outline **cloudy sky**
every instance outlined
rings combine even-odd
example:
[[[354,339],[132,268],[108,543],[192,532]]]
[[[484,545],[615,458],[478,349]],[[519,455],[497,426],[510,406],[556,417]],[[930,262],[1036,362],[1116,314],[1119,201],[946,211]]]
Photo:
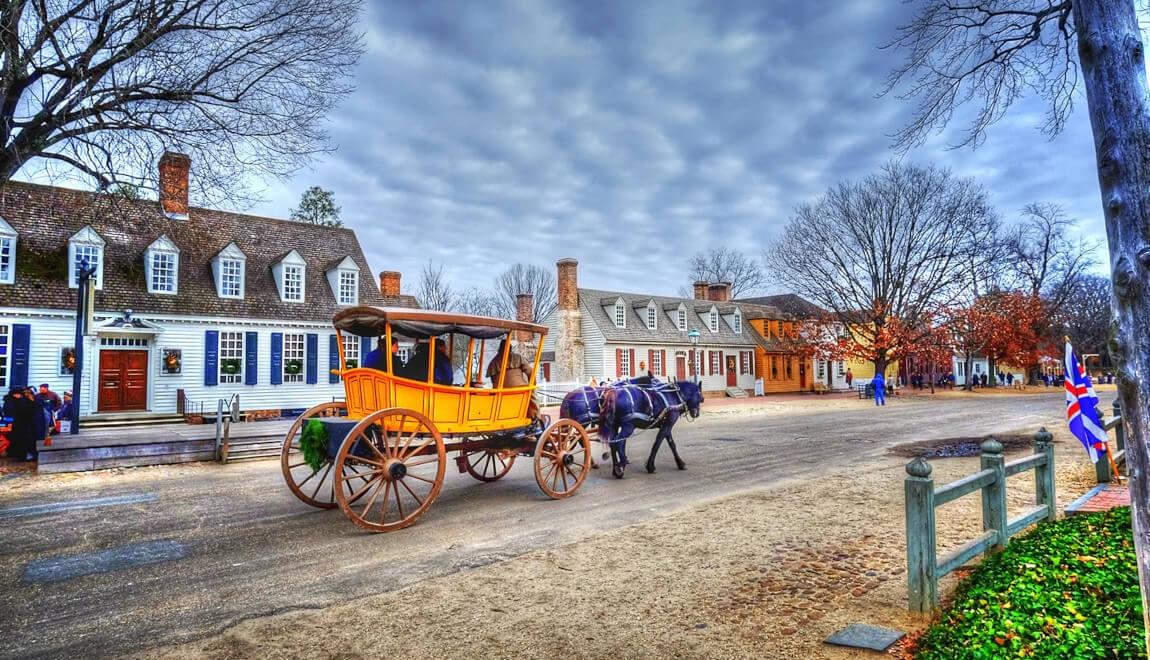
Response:
[[[728,245],[757,255],[784,226],[794,206],[844,179],[865,176],[893,157],[889,136],[905,122],[911,105],[892,97],[875,98],[900,53],[878,49],[913,9],[895,0],[774,1],[571,0],[369,1],[364,26],[368,49],[357,70],[356,91],[330,118],[335,150],[285,184],[270,187],[255,212],[283,218],[311,184],[334,190],[346,224],[357,231],[374,270],[401,270],[408,293],[428,259],[443,265],[454,286],[488,285],[505,266],[518,261],[552,267],[558,257],[577,257],[581,286],[674,294],[685,282],[686,261],[695,251]],[[1037,99],[1018,104],[978,150],[949,150],[962,125],[903,158],[914,162],[940,164],[984,182],[1002,216],[1013,221],[1023,205],[1035,201],[1058,202],[1079,220],[1084,235],[1104,238],[1090,131],[1083,98],[1067,131],[1051,142],[1038,131],[1044,108]]]

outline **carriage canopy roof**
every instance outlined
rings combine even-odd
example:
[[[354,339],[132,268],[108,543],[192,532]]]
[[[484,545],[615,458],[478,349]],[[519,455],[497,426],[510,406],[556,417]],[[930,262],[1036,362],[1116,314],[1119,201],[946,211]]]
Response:
[[[385,332],[386,326],[390,324],[393,332],[412,338],[426,338],[451,333],[456,333],[479,339],[493,339],[504,335],[511,331],[524,331],[545,336],[548,327],[536,324],[488,317],[418,309],[359,306],[342,310],[334,315],[333,324],[338,330],[360,336],[382,336]]]

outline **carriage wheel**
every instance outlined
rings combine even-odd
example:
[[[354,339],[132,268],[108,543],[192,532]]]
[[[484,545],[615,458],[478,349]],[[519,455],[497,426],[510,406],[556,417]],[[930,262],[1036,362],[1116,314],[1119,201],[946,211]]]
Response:
[[[560,419],[545,430],[538,440],[534,455],[534,469],[537,482],[542,491],[555,500],[572,496],[585,479],[591,463],[590,441],[586,432],[579,423],[569,419]]]
[[[328,402],[312,407],[299,416],[292,425],[285,437],[281,450],[281,469],[286,483],[293,494],[302,501],[312,506],[325,509],[332,509],[338,506],[334,492],[333,460],[327,458],[319,470],[313,470],[304,460],[299,444],[302,430],[307,420],[346,412],[346,404],[342,402]]]
[[[494,482],[506,475],[514,464],[516,456],[512,454],[506,454],[500,450],[486,449],[469,453],[466,457],[466,464],[468,473],[478,480],[485,482]]]
[[[385,532],[401,529],[415,522],[437,497],[443,484],[447,460],[445,447],[441,434],[426,416],[408,409],[391,408],[375,412],[361,420],[349,433],[342,445],[335,461],[336,498],[341,509],[358,526],[371,532]]]

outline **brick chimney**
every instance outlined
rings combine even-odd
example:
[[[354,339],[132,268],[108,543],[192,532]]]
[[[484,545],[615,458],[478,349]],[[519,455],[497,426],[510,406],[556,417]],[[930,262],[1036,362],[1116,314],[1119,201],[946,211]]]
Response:
[[[695,281],[693,284],[693,298],[697,300],[704,300],[708,299],[708,284],[704,281]]]
[[[534,323],[533,295],[528,293],[516,294],[516,320],[523,322]],[[522,345],[531,341],[532,337],[531,333],[527,332],[518,332],[517,335],[518,342]]]
[[[396,271],[382,271],[379,276],[380,280],[380,291],[383,297],[398,297],[401,293],[401,273]]]
[[[728,302],[730,299],[731,282],[719,282],[707,286],[707,300],[718,302]]]
[[[579,306],[577,279],[577,270],[578,262],[572,258],[565,258],[557,261],[557,306],[553,323],[549,323],[555,334],[554,346],[555,352],[555,370],[554,379],[558,382],[576,382],[582,384],[584,380],[584,344],[581,334],[581,312]]]
[[[189,177],[191,160],[187,155],[171,152],[165,152],[159,162],[159,199],[163,212],[170,217],[187,218],[189,213]]]

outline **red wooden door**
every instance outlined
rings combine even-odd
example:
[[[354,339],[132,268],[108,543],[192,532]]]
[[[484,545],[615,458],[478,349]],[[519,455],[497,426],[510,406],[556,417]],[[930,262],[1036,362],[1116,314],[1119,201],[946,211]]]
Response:
[[[679,380],[687,380],[687,373],[686,356],[676,356],[676,378]]]
[[[100,354],[98,409],[103,412],[147,410],[147,377],[148,355],[147,351],[125,350],[102,350]]]
[[[728,387],[736,387],[738,374],[737,370],[736,357],[733,355],[726,355],[726,382]]]

